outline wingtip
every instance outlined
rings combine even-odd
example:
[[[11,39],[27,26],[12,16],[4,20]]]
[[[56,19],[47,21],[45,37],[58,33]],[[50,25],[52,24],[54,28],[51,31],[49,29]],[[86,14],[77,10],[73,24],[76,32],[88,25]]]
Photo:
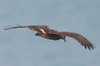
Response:
[[[25,28],[25,26],[22,26],[17,24],[17,26],[13,27],[4,28],[4,30],[8,30],[18,28]]]
[[[94,50],[95,48],[96,47],[92,45],[90,46],[85,46],[84,45],[85,49]]]
[[[9,30],[11,28],[5,28],[2,30]]]

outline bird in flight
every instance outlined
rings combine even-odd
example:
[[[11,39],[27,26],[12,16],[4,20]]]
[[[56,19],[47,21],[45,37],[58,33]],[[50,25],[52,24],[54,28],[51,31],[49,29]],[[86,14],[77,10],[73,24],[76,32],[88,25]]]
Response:
[[[78,41],[81,45],[85,47],[86,50],[88,48],[90,50],[95,48],[91,42],[86,39],[86,38],[81,35],[77,33],[71,32],[61,32],[54,30],[50,29],[48,26],[44,25],[35,25],[25,26],[21,26],[19,25],[15,27],[6,28],[5,30],[13,29],[18,28],[27,28],[34,31],[38,31],[37,32],[35,35],[35,36],[39,36],[44,38],[54,40],[59,40],[61,39],[65,41],[67,40],[65,38],[67,37],[65,36],[70,37]]]

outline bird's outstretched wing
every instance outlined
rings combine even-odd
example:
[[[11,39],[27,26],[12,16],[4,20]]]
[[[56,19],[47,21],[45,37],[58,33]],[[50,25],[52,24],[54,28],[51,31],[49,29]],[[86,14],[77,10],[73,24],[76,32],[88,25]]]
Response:
[[[95,48],[91,42],[86,39],[86,38],[79,34],[71,32],[59,32],[59,34],[71,37],[75,39],[83,46],[87,49],[88,48],[90,50]]]
[[[12,27],[4,29],[5,30],[7,30],[19,28],[27,28],[31,30],[34,30],[40,32],[42,31],[40,29],[48,30],[50,28],[48,26],[44,25],[37,25],[25,26],[21,26],[19,25],[15,27]]]
[[[58,32],[52,31],[48,31],[48,33],[53,34],[55,34],[67,36],[75,39],[83,46],[87,49],[88,48],[90,50],[95,48],[91,42],[86,39],[86,38],[79,34],[72,32]]]

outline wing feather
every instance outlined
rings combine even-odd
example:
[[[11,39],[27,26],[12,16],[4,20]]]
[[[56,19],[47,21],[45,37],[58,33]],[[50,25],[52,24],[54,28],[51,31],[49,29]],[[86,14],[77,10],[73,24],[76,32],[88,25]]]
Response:
[[[49,30],[49,27],[45,25],[37,25],[25,26],[21,26],[19,25],[15,27],[11,27],[4,29],[7,30],[19,28],[27,28],[31,30],[35,30],[36,31],[41,32],[40,29]]]
[[[75,39],[83,46],[87,49],[88,48],[90,50],[95,48],[91,42],[81,35],[76,33],[70,32],[59,32],[58,34],[67,36],[71,37]]]

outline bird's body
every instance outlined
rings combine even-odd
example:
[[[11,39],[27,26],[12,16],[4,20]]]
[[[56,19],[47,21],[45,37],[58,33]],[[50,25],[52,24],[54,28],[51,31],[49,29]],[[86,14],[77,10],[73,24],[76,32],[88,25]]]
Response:
[[[37,31],[38,32],[34,35],[38,36],[48,39],[54,40],[58,40],[63,39],[65,41],[67,40],[65,38],[66,36],[71,37],[75,39],[83,46],[87,49],[87,48],[90,49],[94,49],[95,48],[92,44],[91,42],[90,42],[84,37],[79,34],[72,32],[59,32],[55,30],[49,29],[49,27],[45,25],[34,25],[30,26],[21,26],[13,27],[5,29],[6,30],[18,28],[26,28]]]
[[[63,39],[65,41],[66,41],[65,38],[65,36],[53,34],[48,34],[40,33],[36,33],[36,36],[38,36],[48,39],[54,40],[58,40]]]

